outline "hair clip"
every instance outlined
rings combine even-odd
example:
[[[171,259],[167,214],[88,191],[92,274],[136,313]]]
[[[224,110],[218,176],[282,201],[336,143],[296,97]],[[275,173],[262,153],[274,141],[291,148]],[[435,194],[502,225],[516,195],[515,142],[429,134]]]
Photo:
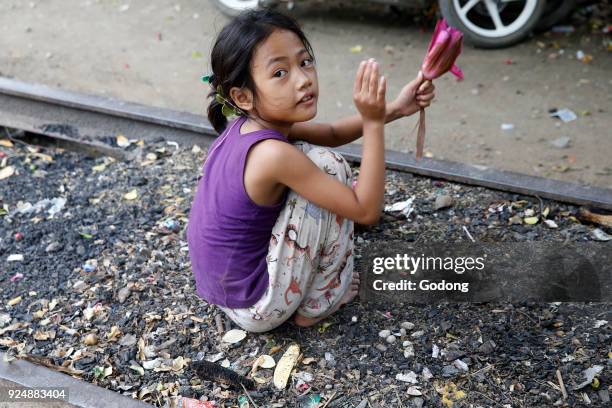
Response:
[[[205,75],[201,77],[201,80],[206,83],[212,84],[212,83],[214,79],[214,74],[209,74],[211,75]]]

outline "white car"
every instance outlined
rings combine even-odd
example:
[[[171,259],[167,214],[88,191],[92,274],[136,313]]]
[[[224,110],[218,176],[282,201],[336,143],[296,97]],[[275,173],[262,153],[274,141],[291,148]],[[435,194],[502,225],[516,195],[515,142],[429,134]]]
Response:
[[[477,47],[490,48],[499,48],[512,45],[524,39],[535,29],[545,30],[568,16],[574,9],[579,0],[438,0],[439,9],[450,25],[459,29],[464,33],[465,40]],[[235,15],[246,9],[254,9],[264,7],[273,7],[283,3],[294,3],[286,0],[212,0],[223,12],[231,16]],[[394,7],[403,8],[426,7],[431,4],[431,0],[370,0],[371,2],[388,4]],[[367,0],[353,1],[355,5]],[[309,0],[301,0],[302,3]]]

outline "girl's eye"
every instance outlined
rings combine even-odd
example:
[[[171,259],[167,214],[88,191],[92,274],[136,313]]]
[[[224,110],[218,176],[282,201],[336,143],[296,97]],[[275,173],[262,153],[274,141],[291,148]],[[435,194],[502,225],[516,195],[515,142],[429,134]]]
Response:
[[[277,74],[282,72],[286,70],[279,70],[274,73],[274,77],[282,77],[277,75]]]
[[[312,65],[314,63],[312,59],[310,58],[308,58],[304,60],[305,62],[307,61],[310,63],[307,65]]]
[[[282,69],[281,69],[277,71],[272,75],[275,77],[281,78],[283,76],[277,74],[279,74],[282,72],[286,72],[286,70]],[[305,62],[309,62],[305,65],[307,66],[310,66],[314,64],[313,60],[310,58],[308,58],[303,61]]]

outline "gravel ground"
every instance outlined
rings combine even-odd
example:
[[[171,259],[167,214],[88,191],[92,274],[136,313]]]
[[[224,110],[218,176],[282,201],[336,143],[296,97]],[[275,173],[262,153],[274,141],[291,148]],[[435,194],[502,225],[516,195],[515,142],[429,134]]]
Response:
[[[176,395],[207,399],[221,406],[236,406],[244,391],[199,377],[193,364],[200,359],[213,360],[248,376],[255,358],[266,353],[277,361],[291,343],[298,343],[302,356],[286,389],[278,392],[272,384],[272,369],[257,370],[258,388],[248,393],[259,406],[318,406],[336,407],[431,406],[479,407],[608,406],[612,364],[610,304],[564,303],[402,305],[394,308],[353,302],[314,329],[301,329],[289,323],[267,334],[250,334],[238,344],[223,343],[214,317],[221,312],[195,295],[185,237],[185,227],[196,182],[206,150],[184,148],[163,141],[126,147],[137,159],[125,163],[105,157],[94,158],[57,149],[28,146],[0,138],[0,349],[161,407]],[[390,239],[449,241],[467,241],[464,225],[477,241],[591,241],[595,227],[577,221],[577,207],[532,198],[388,171],[386,205],[415,196],[412,218],[385,212],[378,226],[356,229],[356,257],[372,242]],[[538,215],[546,206],[558,229],[543,224],[513,224],[532,210]],[[452,201],[450,207],[435,210],[436,197],[447,195]],[[564,400],[557,375],[558,369],[568,396]],[[382,330],[389,330],[396,340],[380,337]],[[595,372],[594,379],[584,379],[587,368]],[[226,331],[232,326],[225,318]]]

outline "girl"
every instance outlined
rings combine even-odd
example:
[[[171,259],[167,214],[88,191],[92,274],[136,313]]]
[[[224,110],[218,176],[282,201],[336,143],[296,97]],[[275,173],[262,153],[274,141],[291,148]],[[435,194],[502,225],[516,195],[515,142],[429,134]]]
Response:
[[[404,87],[396,100],[387,105],[385,101],[386,83],[375,60],[362,61],[357,71],[353,98],[359,114],[328,124],[309,123],[317,114],[318,83],[314,57],[310,44],[295,20],[274,10],[245,11],[226,25],[218,36],[211,53],[212,75],[204,77],[212,86],[213,100],[208,109],[208,118],[220,136],[210,147],[190,213],[188,229],[188,244],[198,294],[212,304],[216,304],[238,325],[247,331],[262,332],[275,328],[292,316],[297,326],[311,326],[354,298],[358,291],[359,277],[353,270],[353,223],[372,225],[379,219],[384,192],[384,124],[427,107],[434,96],[434,86],[420,75]],[[321,146],[340,146],[359,138],[363,132],[363,155],[358,182],[353,190],[351,169],[343,156]]]

